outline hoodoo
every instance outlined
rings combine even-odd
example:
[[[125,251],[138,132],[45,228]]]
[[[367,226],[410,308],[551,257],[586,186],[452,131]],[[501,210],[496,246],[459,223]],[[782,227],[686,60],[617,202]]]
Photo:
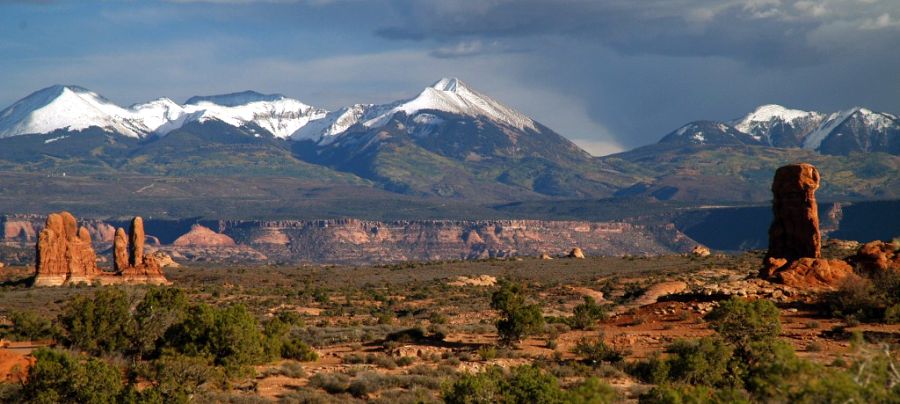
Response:
[[[800,288],[833,288],[845,278],[853,273],[852,266],[841,260],[827,260],[821,258],[821,240],[815,193],[819,186],[820,178],[818,170],[810,164],[802,163],[782,166],[777,170],[772,184],[773,200],[773,221],[769,230],[769,248],[765,258],[761,272],[761,277]]]
[[[140,236],[140,242],[133,242],[134,246],[130,251],[124,229],[119,229],[115,232],[113,251],[114,272],[106,272],[97,267],[97,260],[89,232],[85,227],[79,227],[74,216],[67,212],[49,214],[43,230],[39,234],[36,246],[36,269],[34,286],[58,286],[72,284],[98,282],[102,284],[135,283],[169,284],[155,259],[143,256],[143,225],[139,216],[133,221],[131,239]],[[128,258],[140,256],[140,261],[135,262]]]

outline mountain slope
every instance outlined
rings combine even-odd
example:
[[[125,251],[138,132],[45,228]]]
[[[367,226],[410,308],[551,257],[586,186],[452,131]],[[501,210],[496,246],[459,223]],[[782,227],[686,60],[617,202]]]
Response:
[[[147,132],[146,127],[132,120],[130,111],[116,105],[95,93],[81,87],[56,85],[33,93],[0,112],[0,138],[31,134],[43,134],[62,129],[77,131],[93,127],[98,127],[107,131],[130,137],[141,137]]]

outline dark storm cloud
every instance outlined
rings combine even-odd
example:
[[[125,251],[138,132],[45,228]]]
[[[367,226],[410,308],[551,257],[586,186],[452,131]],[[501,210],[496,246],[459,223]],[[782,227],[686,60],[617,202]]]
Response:
[[[579,97],[587,106],[590,117],[610,131],[620,145],[635,146],[654,141],[666,132],[691,119],[725,119],[735,117],[761,103],[782,103],[793,107],[828,111],[860,104],[894,113],[899,112],[900,32],[900,0],[640,0],[488,0],[477,2],[462,0],[406,0],[394,2],[395,18],[376,33],[385,38],[431,43],[437,51],[472,42],[491,43],[499,50],[511,48],[532,50],[532,62],[519,72],[529,85],[545,85]],[[458,56],[447,51],[442,57]]]
[[[822,31],[831,31],[884,46],[900,43],[900,37],[876,33],[879,29],[897,27],[900,14],[900,3],[892,0],[789,1],[773,0],[565,0],[491,0],[476,2],[465,0],[401,0],[392,3],[399,17],[395,22],[378,30],[377,34],[389,39],[435,40],[441,42],[455,41],[461,38],[500,38],[515,39],[546,35],[559,35],[603,44],[626,54],[647,53],[674,56],[723,56],[754,64],[781,65],[802,65],[822,62],[827,56],[840,54],[848,49],[828,46],[827,39],[816,37]]]

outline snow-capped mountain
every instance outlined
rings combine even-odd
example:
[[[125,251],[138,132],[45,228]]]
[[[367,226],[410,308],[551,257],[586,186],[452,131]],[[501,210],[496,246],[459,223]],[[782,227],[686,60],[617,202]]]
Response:
[[[430,111],[470,117],[481,118],[519,130],[537,130],[535,123],[531,118],[499,102],[470,88],[462,81],[457,78],[443,78],[431,86],[427,87],[417,96],[411,99],[380,105],[358,104],[329,113],[324,119],[304,127],[291,137],[296,140],[312,140],[321,144],[329,143],[359,123],[361,130],[383,127],[397,115],[401,113],[414,118],[411,122],[420,128],[435,124],[436,116],[424,113]]]
[[[900,118],[887,113],[881,113],[858,107],[830,114],[792,109],[770,104],[761,106],[743,117],[728,122],[710,121],[692,122],[663,137],[660,144],[711,145],[730,145],[737,144],[760,145],[783,148],[802,148],[832,155],[846,155],[852,152],[882,152],[900,155]]]
[[[709,121],[696,121],[687,124],[663,137],[660,141],[660,144],[699,145],[729,145],[752,144],[763,144],[754,137],[738,130],[732,126],[721,122]]]
[[[81,87],[57,85],[35,92],[0,112],[0,138],[31,134],[44,134],[59,130],[79,131],[91,127],[97,127],[111,133],[142,139],[152,134],[164,135],[190,122],[202,123],[214,119],[236,127],[250,126],[261,129],[278,138],[287,138],[310,121],[324,117],[327,111],[281,95],[267,95],[249,91],[240,93],[190,98],[183,106],[167,98],[163,98],[125,108],[118,106],[99,95]]]
[[[804,137],[819,126],[825,117],[820,113],[812,111],[805,111],[793,109],[789,109],[779,105],[770,104],[761,106],[740,119],[732,121],[731,125],[737,130],[750,135],[755,139],[770,146],[781,147],[800,147]]]
[[[183,107],[185,111],[191,115],[189,120],[203,123],[211,119],[219,120],[233,126],[240,127],[250,124],[256,125],[278,138],[287,139],[294,133],[311,121],[323,118],[327,112],[323,109],[310,106],[299,101],[278,94],[266,95],[251,91],[222,95],[190,98]]]
[[[134,119],[131,111],[118,106],[99,95],[81,87],[71,86],[55,85],[33,93],[0,112],[0,138],[29,134],[38,134],[47,133],[60,129],[65,129],[75,131],[95,127],[130,137],[143,137],[147,132],[146,126]]]

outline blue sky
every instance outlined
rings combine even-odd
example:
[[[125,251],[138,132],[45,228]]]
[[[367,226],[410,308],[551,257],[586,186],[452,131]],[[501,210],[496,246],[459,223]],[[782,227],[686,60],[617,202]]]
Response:
[[[458,76],[477,89],[527,113],[598,155],[652,142],[690,119],[728,119],[742,115],[758,104],[777,103],[797,108],[830,111],[859,105],[900,114],[900,0],[320,0],[42,1],[0,0],[0,105],[5,106],[34,91],[53,84],[78,84],[124,105],[166,96],[183,102],[187,97],[245,90],[282,93],[313,105],[331,108],[357,102],[383,102],[414,96],[421,88],[444,76]]]

